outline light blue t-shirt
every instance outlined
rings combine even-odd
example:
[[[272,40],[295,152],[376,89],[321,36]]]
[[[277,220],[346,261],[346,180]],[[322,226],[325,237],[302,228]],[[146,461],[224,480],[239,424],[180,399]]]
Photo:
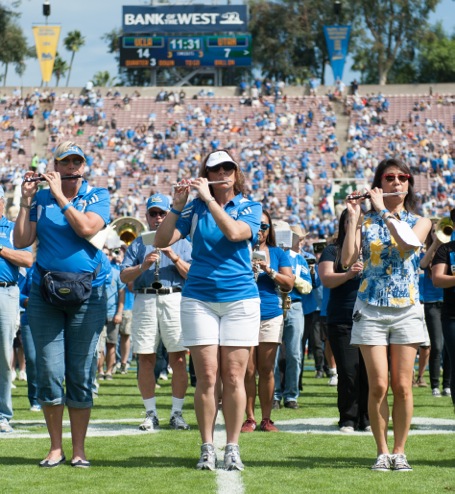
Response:
[[[10,249],[27,251],[31,252],[31,246],[23,249],[16,249],[13,243],[13,232],[15,223],[2,216],[0,219],[0,244]],[[15,265],[0,255],[0,282],[8,282],[13,283],[18,281],[19,271],[19,267]]]
[[[30,220],[37,223],[36,229],[39,242],[37,252],[37,263],[43,270],[80,273],[94,272],[102,259],[102,252],[83,238],[77,235],[67,220],[49,189],[44,189],[37,192],[33,201],[30,213]],[[71,201],[76,209],[81,212],[93,212],[97,214],[108,224],[110,215],[110,202],[108,190],[104,188],[93,188],[84,180],[76,197]],[[107,273],[106,269],[102,267],[97,276],[93,281],[93,286],[100,286],[104,284]],[[38,269],[34,269],[32,283],[39,284],[41,277]]]
[[[257,281],[259,291],[261,320],[268,320],[279,316],[283,314],[282,305],[282,299],[275,281],[270,278],[265,272],[260,272]],[[277,247],[269,247],[270,267],[278,272],[280,267],[291,267],[291,264],[288,253]]]
[[[106,289],[107,303],[107,316],[110,320],[114,317],[117,312],[119,297],[119,291],[124,290],[126,286],[120,279],[120,271],[113,266],[110,266],[111,270],[111,275],[107,279]]]
[[[181,233],[183,237],[190,236],[193,247],[192,255],[193,260],[183,292],[183,296],[207,302],[228,302],[259,297],[258,290],[253,274],[251,256],[252,248],[255,243],[260,224],[262,213],[262,207],[260,203],[251,201],[238,193],[224,208],[227,214],[235,220],[245,222],[251,228],[251,237],[247,240],[236,242],[229,241],[222,232],[216,223],[206,204],[199,199],[195,199],[186,206],[178,220],[176,226]]]

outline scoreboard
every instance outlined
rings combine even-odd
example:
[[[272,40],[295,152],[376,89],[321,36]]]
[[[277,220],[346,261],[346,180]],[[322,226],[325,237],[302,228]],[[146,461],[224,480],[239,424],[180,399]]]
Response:
[[[244,35],[164,36],[133,35],[120,37],[120,66],[128,68],[153,68],[182,66],[191,68],[206,67],[242,67],[251,66],[251,34]]]

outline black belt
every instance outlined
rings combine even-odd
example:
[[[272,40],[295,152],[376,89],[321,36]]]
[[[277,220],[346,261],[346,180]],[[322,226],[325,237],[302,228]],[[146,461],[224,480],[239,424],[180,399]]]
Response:
[[[165,287],[157,289],[151,288],[143,288],[135,290],[136,293],[147,294],[154,294],[163,295],[182,292],[182,288],[180,287]]]
[[[434,306],[435,306],[439,308],[442,308],[443,306],[443,302],[441,301],[437,301],[439,302],[424,302],[424,305],[431,306],[429,305]]]
[[[0,282],[0,287],[8,287],[15,286],[18,284],[15,282]]]

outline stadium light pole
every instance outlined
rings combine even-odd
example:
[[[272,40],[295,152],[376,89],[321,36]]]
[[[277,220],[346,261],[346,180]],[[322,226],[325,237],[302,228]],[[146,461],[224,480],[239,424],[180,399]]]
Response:
[[[334,13],[336,17],[336,22],[339,26],[340,23],[341,7],[341,1],[339,0],[335,0],[334,3],[333,7],[334,9]]]
[[[49,0],[45,0],[42,7],[43,15],[45,18],[45,22],[46,26],[48,22],[48,17],[50,16],[51,10],[51,6]]]

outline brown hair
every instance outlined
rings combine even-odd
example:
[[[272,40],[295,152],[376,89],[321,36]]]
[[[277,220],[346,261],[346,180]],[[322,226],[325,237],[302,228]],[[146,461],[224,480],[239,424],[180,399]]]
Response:
[[[235,178],[234,191],[236,195],[239,194],[245,195],[246,190],[245,185],[245,178],[243,172],[241,171],[236,159],[233,156],[231,152],[226,149],[218,149],[214,152],[218,152],[222,151],[227,153],[230,157],[236,164],[237,166],[235,170]],[[202,162],[199,173],[199,177],[206,178],[208,175],[206,167],[206,163],[208,159],[212,153],[209,153]],[[212,186],[209,186],[211,193],[213,194]]]

